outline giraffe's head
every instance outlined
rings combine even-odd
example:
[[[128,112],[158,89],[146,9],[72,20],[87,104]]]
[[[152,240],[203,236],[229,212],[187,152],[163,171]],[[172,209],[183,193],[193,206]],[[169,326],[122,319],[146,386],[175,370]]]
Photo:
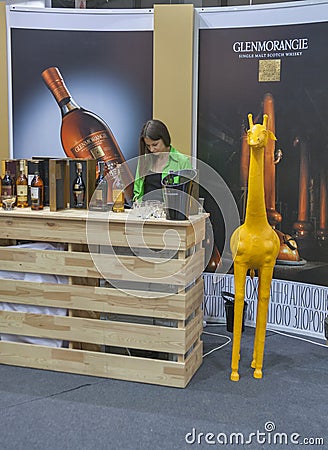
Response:
[[[263,124],[253,124],[252,114],[248,114],[249,126],[250,127],[247,133],[247,141],[250,147],[257,149],[264,148],[267,143],[269,138],[275,140],[277,140],[275,136],[271,131],[267,129],[268,115],[266,114],[263,115]]]

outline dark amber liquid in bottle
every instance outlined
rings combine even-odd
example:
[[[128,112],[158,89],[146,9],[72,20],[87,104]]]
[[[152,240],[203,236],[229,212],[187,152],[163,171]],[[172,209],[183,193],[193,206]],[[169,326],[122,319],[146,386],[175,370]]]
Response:
[[[61,110],[62,117],[61,134],[61,140],[63,148],[67,156],[72,158],[97,159],[107,162],[112,161],[120,164],[126,161],[113,134],[108,126],[102,119],[92,112],[84,109],[74,102],[57,67],[51,67],[42,72],[42,77],[48,87],[54,96]],[[125,192],[128,202],[132,199],[133,176],[126,164],[121,172],[124,185],[127,186]]]
[[[2,186],[2,196],[6,197],[14,195],[14,186],[13,181],[8,171],[6,171],[5,175],[2,180],[1,182]]]

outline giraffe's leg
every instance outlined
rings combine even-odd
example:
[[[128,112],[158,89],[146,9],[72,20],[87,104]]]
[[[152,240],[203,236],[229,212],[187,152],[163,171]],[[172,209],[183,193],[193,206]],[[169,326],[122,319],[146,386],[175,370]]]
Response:
[[[258,341],[258,329],[259,329],[257,325],[258,321],[258,319],[257,317],[259,313],[259,304],[258,302],[257,307],[256,319],[255,324],[256,324],[255,329],[254,343],[253,350],[253,356],[251,364],[251,368],[255,369],[256,365],[256,355],[257,353],[256,344]],[[260,291],[261,277],[259,276],[258,288],[258,292]]]
[[[258,328],[256,325],[255,330],[254,344],[253,351],[253,356],[251,364],[251,368],[255,369],[256,365],[256,343],[258,339],[257,338],[257,332]],[[256,322],[257,324],[257,320],[256,318]]]
[[[245,292],[245,285],[247,269],[244,265],[236,264],[235,261],[234,270],[235,293],[234,306],[234,315],[233,338],[231,368],[232,370],[230,378],[233,381],[239,381],[239,375],[238,371],[240,355],[240,345],[242,329],[243,312]]]
[[[258,307],[256,325],[256,330],[254,346],[254,352],[255,358],[251,367],[255,368],[254,374],[254,378],[262,379],[262,369],[264,352],[266,329],[268,306],[269,305],[270,289],[272,279],[273,271],[273,267],[269,266],[259,268],[259,279],[258,302]]]

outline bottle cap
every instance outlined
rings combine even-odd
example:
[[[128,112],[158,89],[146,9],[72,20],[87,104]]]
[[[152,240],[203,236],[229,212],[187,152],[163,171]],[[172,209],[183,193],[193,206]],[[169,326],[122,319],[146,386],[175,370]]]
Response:
[[[57,102],[60,103],[63,99],[71,97],[64,83],[62,75],[57,67],[50,67],[43,71],[41,75],[46,85],[53,94]]]

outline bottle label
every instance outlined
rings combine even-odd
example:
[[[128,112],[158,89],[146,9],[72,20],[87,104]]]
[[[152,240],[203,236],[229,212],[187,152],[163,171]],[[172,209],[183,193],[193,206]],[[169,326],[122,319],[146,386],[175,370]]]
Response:
[[[38,187],[31,187],[31,199],[33,203],[40,203],[40,199],[41,195],[40,188]]]
[[[14,193],[13,192],[12,186],[7,186],[3,185],[2,188],[2,195],[5,196],[10,196]]]
[[[118,189],[113,189],[113,201],[114,203],[112,209],[113,212],[124,212],[124,194],[122,190]]]
[[[77,145],[76,145],[71,149],[72,153],[78,157],[86,152],[90,152],[91,156],[96,159],[100,159],[105,156],[106,148],[112,153],[116,153],[114,148],[110,148],[109,141],[109,137],[107,133],[103,131],[99,131],[89,135],[83,139],[79,141]]]
[[[119,201],[117,202],[122,201],[123,195],[123,193],[121,189],[113,189],[112,193],[113,197],[113,200],[114,202]]]
[[[22,199],[26,197],[27,200],[28,189],[28,186],[26,185],[17,185],[17,196],[21,198]]]
[[[105,154],[101,146],[97,146],[95,147],[90,149],[90,152],[92,156],[94,159],[98,159],[102,158]]]
[[[94,197],[96,201],[96,202],[104,200],[103,199],[103,194],[104,194],[102,190],[98,188],[94,193]]]

